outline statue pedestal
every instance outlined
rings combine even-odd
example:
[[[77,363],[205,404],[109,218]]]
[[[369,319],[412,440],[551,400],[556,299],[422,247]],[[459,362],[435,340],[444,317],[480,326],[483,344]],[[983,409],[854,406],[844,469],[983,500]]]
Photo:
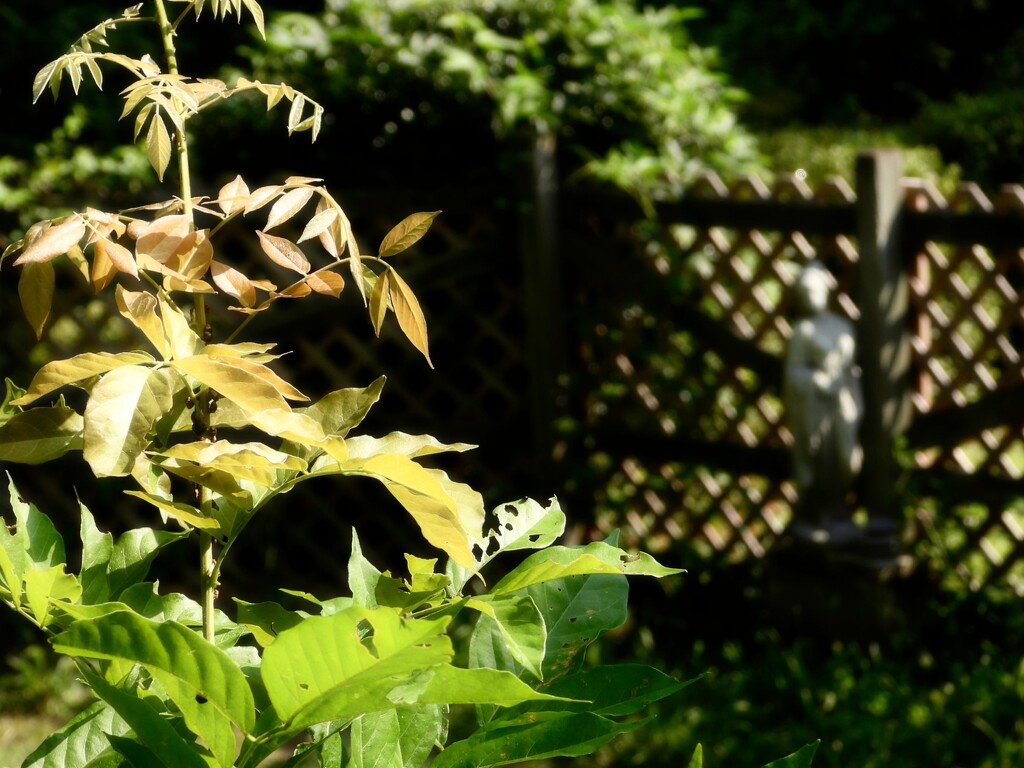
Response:
[[[798,521],[790,526],[766,557],[766,600],[772,614],[802,634],[821,635],[835,639],[870,641],[883,638],[907,623],[915,601],[904,599],[907,586],[920,576],[913,557],[901,552],[898,543],[898,527],[894,521],[881,521],[862,527],[852,523],[812,524]]]

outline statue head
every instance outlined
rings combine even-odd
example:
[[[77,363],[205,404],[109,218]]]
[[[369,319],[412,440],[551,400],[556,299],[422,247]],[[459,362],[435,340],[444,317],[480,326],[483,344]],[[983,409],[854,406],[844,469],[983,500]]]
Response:
[[[825,267],[818,260],[812,260],[802,270],[795,285],[795,295],[797,307],[802,314],[817,315],[827,311],[829,296],[835,280]]]

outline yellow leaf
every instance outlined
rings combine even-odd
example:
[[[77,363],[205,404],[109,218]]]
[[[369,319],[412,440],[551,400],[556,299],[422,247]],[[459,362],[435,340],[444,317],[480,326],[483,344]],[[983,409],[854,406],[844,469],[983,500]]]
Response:
[[[217,204],[225,214],[230,214],[238,210],[243,210],[248,202],[249,198],[249,189],[247,185],[240,175],[237,175],[234,180],[230,181],[221,188],[218,194]]]
[[[169,134],[160,113],[156,112],[150,124],[146,140],[146,149],[148,158],[158,177],[162,181],[164,173],[169,163],[171,155],[171,143]]]
[[[271,260],[281,266],[304,275],[310,271],[310,263],[299,247],[287,239],[266,234],[261,231],[256,231],[263,250]]]
[[[164,332],[163,324],[157,313],[158,302],[155,296],[146,292],[130,292],[117,285],[115,296],[119,312],[144,334],[163,359],[168,359],[170,348]]]
[[[301,280],[282,290],[278,295],[287,298],[301,298],[311,294],[312,290],[306,282],[305,280]]]
[[[388,272],[386,271],[379,275],[372,292],[369,303],[370,318],[374,328],[375,334],[379,337],[382,325],[384,321],[388,307],[388,299],[390,291]]]
[[[333,258],[338,259],[346,243],[345,225],[346,221],[344,216],[338,214],[318,236],[322,246]],[[323,196],[317,205],[317,215],[333,207]]]
[[[55,282],[55,276],[52,264],[47,262],[29,262],[24,265],[19,280],[18,291],[21,304],[25,316],[36,335],[40,339],[51,308]]]
[[[256,298],[255,286],[247,276],[230,266],[214,260],[210,264],[213,281],[221,291],[235,299],[244,307],[251,307],[255,304]]]
[[[83,456],[97,477],[127,475],[132,469],[136,459],[149,445],[149,434],[157,420],[171,409],[174,379],[166,369],[155,369],[144,366],[129,365],[113,369],[103,376],[92,389],[84,414]]]
[[[269,410],[290,411],[284,398],[274,385],[264,377],[238,365],[239,360],[224,361],[213,358],[208,355],[201,354],[171,362],[173,367],[219,393],[245,411],[251,414]]]
[[[396,271],[390,270],[391,281],[390,292],[391,302],[397,319],[403,332],[414,346],[423,354],[431,368],[434,368],[429,355],[426,321],[418,301],[410,288]]]
[[[301,187],[288,192],[275,202],[270,211],[265,229],[269,230],[289,220],[295,215],[308,203],[315,191],[313,187]]]
[[[45,365],[37,371],[24,395],[11,401],[12,405],[25,406],[65,385],[79,383],[124,365],[140,365],[156,362],[150,355],[140,352],[127,352],[115,354],[100,352],[98,353],[83,353],[64,360],[53,361]]]
[[[202,341],[193,329],[186,316],[176,306],[161,295],[158,299],[161,319],[165,336],[168,341],[171,359],[181,359],[195,355],[202,346]]]
[[[249,414],[249,419],[252,425],[269,434],[306,445],[319,446],[327,439],[319,422],[307,415],[284,409],[270,409]]]
[[[379,254],[381,258],[397,254],[407,249],[426,234],[433,220],[439,215],[440,211],[417,213],[410,215],[392,229],[384,238],[379,249]]]
[[[76,213],[64,219],[61,223],[45,229],[35,240],[30,243],[15,261],[15,265],[46,262],[66,253],[76,246],[86,232],[85,222]]]
[[[205,353],[214,359],[223,360],[230,362],[241,370],[245,370],[257,377],[269,383],[284,397],[291,400],[308,401],[308,397],[295,387],[279,376],[270,368],[254,360],[245,358],[231,353],[230,345],[211,345],[205,348]]]
[[[220,524],[215,520],[205,516],[195,507],[161,498],[144,492],[136,491],[125,491],[126,495],[130,495],[144,500],[156,507],[172,518],[196,528],[209,532],[217,532],[220,528]]]

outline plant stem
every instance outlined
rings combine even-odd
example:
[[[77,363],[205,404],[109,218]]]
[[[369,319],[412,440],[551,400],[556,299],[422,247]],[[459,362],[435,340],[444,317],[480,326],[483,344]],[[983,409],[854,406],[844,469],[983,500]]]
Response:
[[[214,541],[211,534],[200,530],[200,582],[203,634],[206,641],[213,642],[215,633],[214,616],[218,570],[215,566]],[[188,218],[190,230],[195,229],[187,135],[183,128],[176,136],[181,201],[183,206],[182,212]],[[154,0],[167,66],[168,75],[175,76],[179,74],[174,39],[176,25],[181,19],[172,24],[169,20],[163,0]],[[200,295],[194,294],[193,328],[201,337],[206,338],[205,330],[207,323],[204,298]],[[208,489],[200,487],[199,508],[204,509],[208,502]],[[204,426],[209,428],[209,413],[202,408]]]

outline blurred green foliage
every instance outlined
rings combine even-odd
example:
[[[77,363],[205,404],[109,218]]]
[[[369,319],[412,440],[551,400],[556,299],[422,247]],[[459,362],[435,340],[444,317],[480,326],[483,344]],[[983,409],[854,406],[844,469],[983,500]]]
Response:
[[[736,121],[735,110],[745,95],[729,85],[718,69],[714,52],[693,43],[684,30],[691,13],[677,9],[641,10],[628,0],[555,2],[551,0],[409,0],[387,3],[364,0],[328,0],[325,13],[317,16],[293,13],[278,15],[268,27],[269,48],[250,54],[261,78],[284,77],[299,84],[315,80],[319,93],[329,92],[341,123],[352,121],[359,102],[376,131],[369,143],[378,148],[397,143],[410,134],[421,140],[423,126],[443,125],[442,142],[462,147],[461,163],[469,165],[479,161],[461,141],[470,122],[489,126],[500,140],[514,139],[521,130],[555,134],[565,144],[566,172],[591,174],[638,193],[658,196],[676,193],[702,170],[737,171],[754,170],[757,158],[752,138]]]

